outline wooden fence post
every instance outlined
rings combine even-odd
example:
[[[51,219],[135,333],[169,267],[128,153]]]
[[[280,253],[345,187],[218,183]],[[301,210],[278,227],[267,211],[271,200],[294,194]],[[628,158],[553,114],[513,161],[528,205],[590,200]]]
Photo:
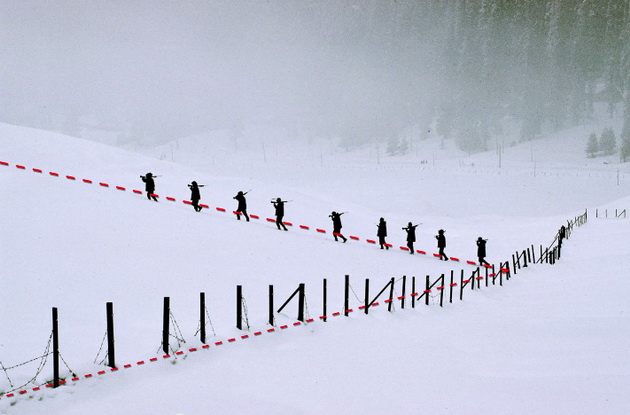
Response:
[[[415,308],[415,303],[416,295],[413,295],[413,294],[417,294],[416,289],[416,281],[415,276],[412,276],[412,301],[411,300],[412,306],[412,308]]]
[[[393,299],[394,289],[395,279],[393,276],[390,281],[390,292],[388,306],[388,311],[391,312],[393,307]],[[404,297],[403,300],[404,302]]]
[[[305,299],[305,284],[300,282],[299,286],[298,299],[298,321],[300,321],[304,322]]]
[[[112,368],[116,367],[115,362],[115,353],[114,330],[113,303],[111,302],[107,302],[106,305],[107,327],[108,349],[107,356],[108,354],[108,366]]]
[[[59,374],[59,349],[58,326],[58,310],[55,306],[52,310],[52,332],[53,354],[53,387],[55,388],[59,387],[60,383]]]
[[[323,282],[323,315],[322,313],[323,319],[322,317],[323,322],[327,322],[327,281],[324,277]]]
[[[268,295],[269,297],[268,319],[268,324],[272,326],[274,326],[274,289],[273,285],[269,285]]]
[[[170,297],[164,297],[163,308],[163,327],[162,340],[163,350],[164,354],[169,354],[169,338],[170,308]]]
[[[442,288],[440,290],[440,307],[443,307],[444,288],[445,284],[445,277],[442,273],[440,278],[441,280],[441,286]]]
[[[369,279],[366,278],[365,283],[365,299],[364,306],[365,306],[364,310],[365,314],[368,314],[369,304]]]
[[[405,297],[406,291],[405,293],[406,287],[406,277],[407,276],[403,275],[402,280],[402,290],[401,309],[404,309],[405,307]]]
[[[242,287],[241,285],[237,285],[236,296],[236,327],[240,330],[242,330]]]
[[[348,317],[349,303],[349,285],[350,287],[349,279],[349,275],[345,275],[345,280],[344,301],[344,315]]]

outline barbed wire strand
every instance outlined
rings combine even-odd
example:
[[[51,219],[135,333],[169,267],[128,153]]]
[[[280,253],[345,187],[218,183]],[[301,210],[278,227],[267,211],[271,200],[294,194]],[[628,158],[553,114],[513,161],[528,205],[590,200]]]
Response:
[[[24,387],[35,382],[43,370],[47,361],[47,357],[51,354],[50,349],[51,344],[53,335],[51,331],[44,354],[40,356],[21,363],[5,369],[8,370],[14,369],[20,367],[37,360],[41,360],[34,376],[26,382],[18,387],[14,387],[14,386],[10,380],[12,389],[5,393],[10,393],[15,391],[20,390]],[[7,376],[8,379],[8,373]]]
[[[107,336],[107,331],[105,331],[99,350],[94,360],[95,365],[96,364],[99,356],[100,356],[102,350]],[[107,357],[108,353],[108,351],[107,351],[102,361],[98,363],[99,365],[103,364]]]

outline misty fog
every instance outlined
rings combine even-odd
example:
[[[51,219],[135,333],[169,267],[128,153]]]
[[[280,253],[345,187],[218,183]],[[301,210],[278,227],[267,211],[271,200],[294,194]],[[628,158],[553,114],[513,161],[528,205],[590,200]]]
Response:
[[[534,139],[546,129],[556,129],[588,119],[594,101],[606,100],[615,112],[628,97],[630,26],[629,1],[559,1],[319,0],[96,1],[0,0],[0,122],[29,126],[119,144],[159,144],[172,139],[217,129],[240,131],[244,126],[271,125],[282,131],[299,130],[312,137],[334,137],[354,147],[375,140],[388,141],[410,126],[415,126],[419,137],[431,130],[469,150],[483,150],[494,136],[500,136],[506,120],[519,125],[522,139]]]

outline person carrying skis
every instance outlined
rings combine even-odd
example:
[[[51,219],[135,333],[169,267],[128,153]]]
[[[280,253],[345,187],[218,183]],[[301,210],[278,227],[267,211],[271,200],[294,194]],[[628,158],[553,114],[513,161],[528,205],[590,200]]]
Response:
[[[479,237],[476,242],[478,248],[477,249],[477,256],[479,261],[479,265],[490,265],[489,263],[485,261],[486,253],[486,246],[487,240],[482,238],[483,237]]]
[[[347,241],[347,238],[341,234],[342,223],[341,222],[341,215],[342,215],[347,212],[339,213],[338,213],[334,211],[328,216],[332,219],[333,225],[333,234],[336,242],[337,240],[338,242],[338,236],[342,238],[344,243],[348,242]]]
[[[448,257],[444,252],[444,250],[446,246],[446,239],[444,235],[445,231],[442,229],[440,229],[435,237],[438,240],[437,245],[439,249],[439,251],[440,259],[448,261]]]
[[[204,187],[204,185],[198,185],[196,181],[191,181],[193,182],[187,186],[191,189],[191,201],[194,208],[197,213],[203,209],[199,206],[199,200],[201,199],[199,187]]]
[[[235,212],[238,220],[240,220],[240,218],[241,214],[245,216],[246,220],[249,221],[249,217],[247,213],[247,209],[246,200],[245,196],[248,192],[239,191],[237,195],[232,198],[238,201],[238,206],[236,211]]]
[[[377,226],[378,230],[377,231],[377,235],[379,239],[380,249],[384,249],[384,245],[387,250],[390,248],[386,244],[385,237],[387,237],[387,225],[385,220],[381,217],[378,225]]]
[[[275,206],[276,223],[278,230],[282,230],[281,227],[286,231],[288,231],[282,220],[283,220],[284,214],[284,204],[288,202],[286,201],[282,201],[281,198],[277,198],[274,202],[272,199],[271,203]]]
[[[140,177],[145,184],[145,189],[147,193],[147,197],[150,201],[152,199],[157,202],[158,201],[156,197],[154,196],[155,188],[155,183],[153,177],[154,177],[151,172],[150,172],[143,176],[141,175]]]
[[[407,226],[407,227],[401,229],[406,231],[407,233],[407,247],[409,248],[410,254],[414,254],[415,253],[414,248],[414,243],[416,240],[415,230],[418,225],[414,225],[410,221]]]

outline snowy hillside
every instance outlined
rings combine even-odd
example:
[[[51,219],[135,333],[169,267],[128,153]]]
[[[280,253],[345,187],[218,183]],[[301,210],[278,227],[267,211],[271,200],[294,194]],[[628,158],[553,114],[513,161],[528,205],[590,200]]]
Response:
[[[317,152],[304,145],[305,158],[287,162],[280,151],[261,162],[259,150],[222,154],[214,147],[215,161],[189,141],[157,150],[154,158],[74,138],[0,124],[0,155],[1,217],[0,361],[6,369],[43,354],[50,335],[50,308],[59,307],[61,355],[80,380],[60,388],[31,391],[52,378],[51,359],[24,396],[0,396],[0,413],[151,413],[155,414],[242,413],[355,413],[376,412],[468,414],[595,413],[621,414],[630,411],[627,393],[630,364],[626,351],[630,336],[627,299],[630,219],[595,219],[594,208],[630,209],[630,173],[572,162],[559,165],[541,156],[534,172],[526,159],[532,150],[524,145],[506,156],[499,170],[495,153],[420,163],[412,158],[396,162]],[[385,306],[320,323],[323,277],[328,280],[328,313],[343,311],[343,280],[346,273],[352,280],[351,308],[361,307],[365,279],[369,277],[373,296],[394,276],[397,295],[401,295],[401,276],[423,278],[477,269],[464,261],[476,261],[476,238],[488,238],[488,260],[492,263],[509,260],[515,251],[551,243],[560,225],[589,209],[589,223],[572,233],[559,264],[531,266],[500,286],[466,292],[463,303],[422,305],[388,313]],[[316,322],[295,326],[295,301],[277,316],[277,326],[288,325],[286,330],[267,332],[268,285],[274,284],[277,309],[301,283],[305,283],[308,314]],[[179,350],[200,349],[169,359],[161,359],[162,300],[170,296],[172,312],[186,341]],[[132,364],[130,369],[99,375],[104,354],[100,348],[105,330],[105,302],[114,302],[117,365]],[[0,391],[10,392],[36,374],[39,360],[0,374]],[[199,292],[205,292],[213,331],[206,351],[196,336]],[[243,285],[250,329],[245,333],[235,327],[235,285]],[[275,229],[271,198],[289,199],[285,220],[293,224],[286,233]],[[187,184],[194,180],[204,184],[201,202],[210,207],[198,213],[182,201],[191,197]],[[248,222],[235,220],[236,192],[248,190],[249,213],[261,217]],[[437,229],[446,229],[448,254],[462,261],[442,262],[433,257]],[[366,240],[376,238],[376,224],[381,216],[388,220],[390,251],[381,250]],[[329,213],[343,211],[343,234],[358,237],[343,244],[332,239]],[[428,254],[406,254],[403,225],[420,223],[416,248]],[[132,190],[144,190],[140,174],[156,173],[158,204]],[[556,141],[551,140],[537,148],[537,154],[550,154]],[[63,376],[73,377],[63,365]]]

